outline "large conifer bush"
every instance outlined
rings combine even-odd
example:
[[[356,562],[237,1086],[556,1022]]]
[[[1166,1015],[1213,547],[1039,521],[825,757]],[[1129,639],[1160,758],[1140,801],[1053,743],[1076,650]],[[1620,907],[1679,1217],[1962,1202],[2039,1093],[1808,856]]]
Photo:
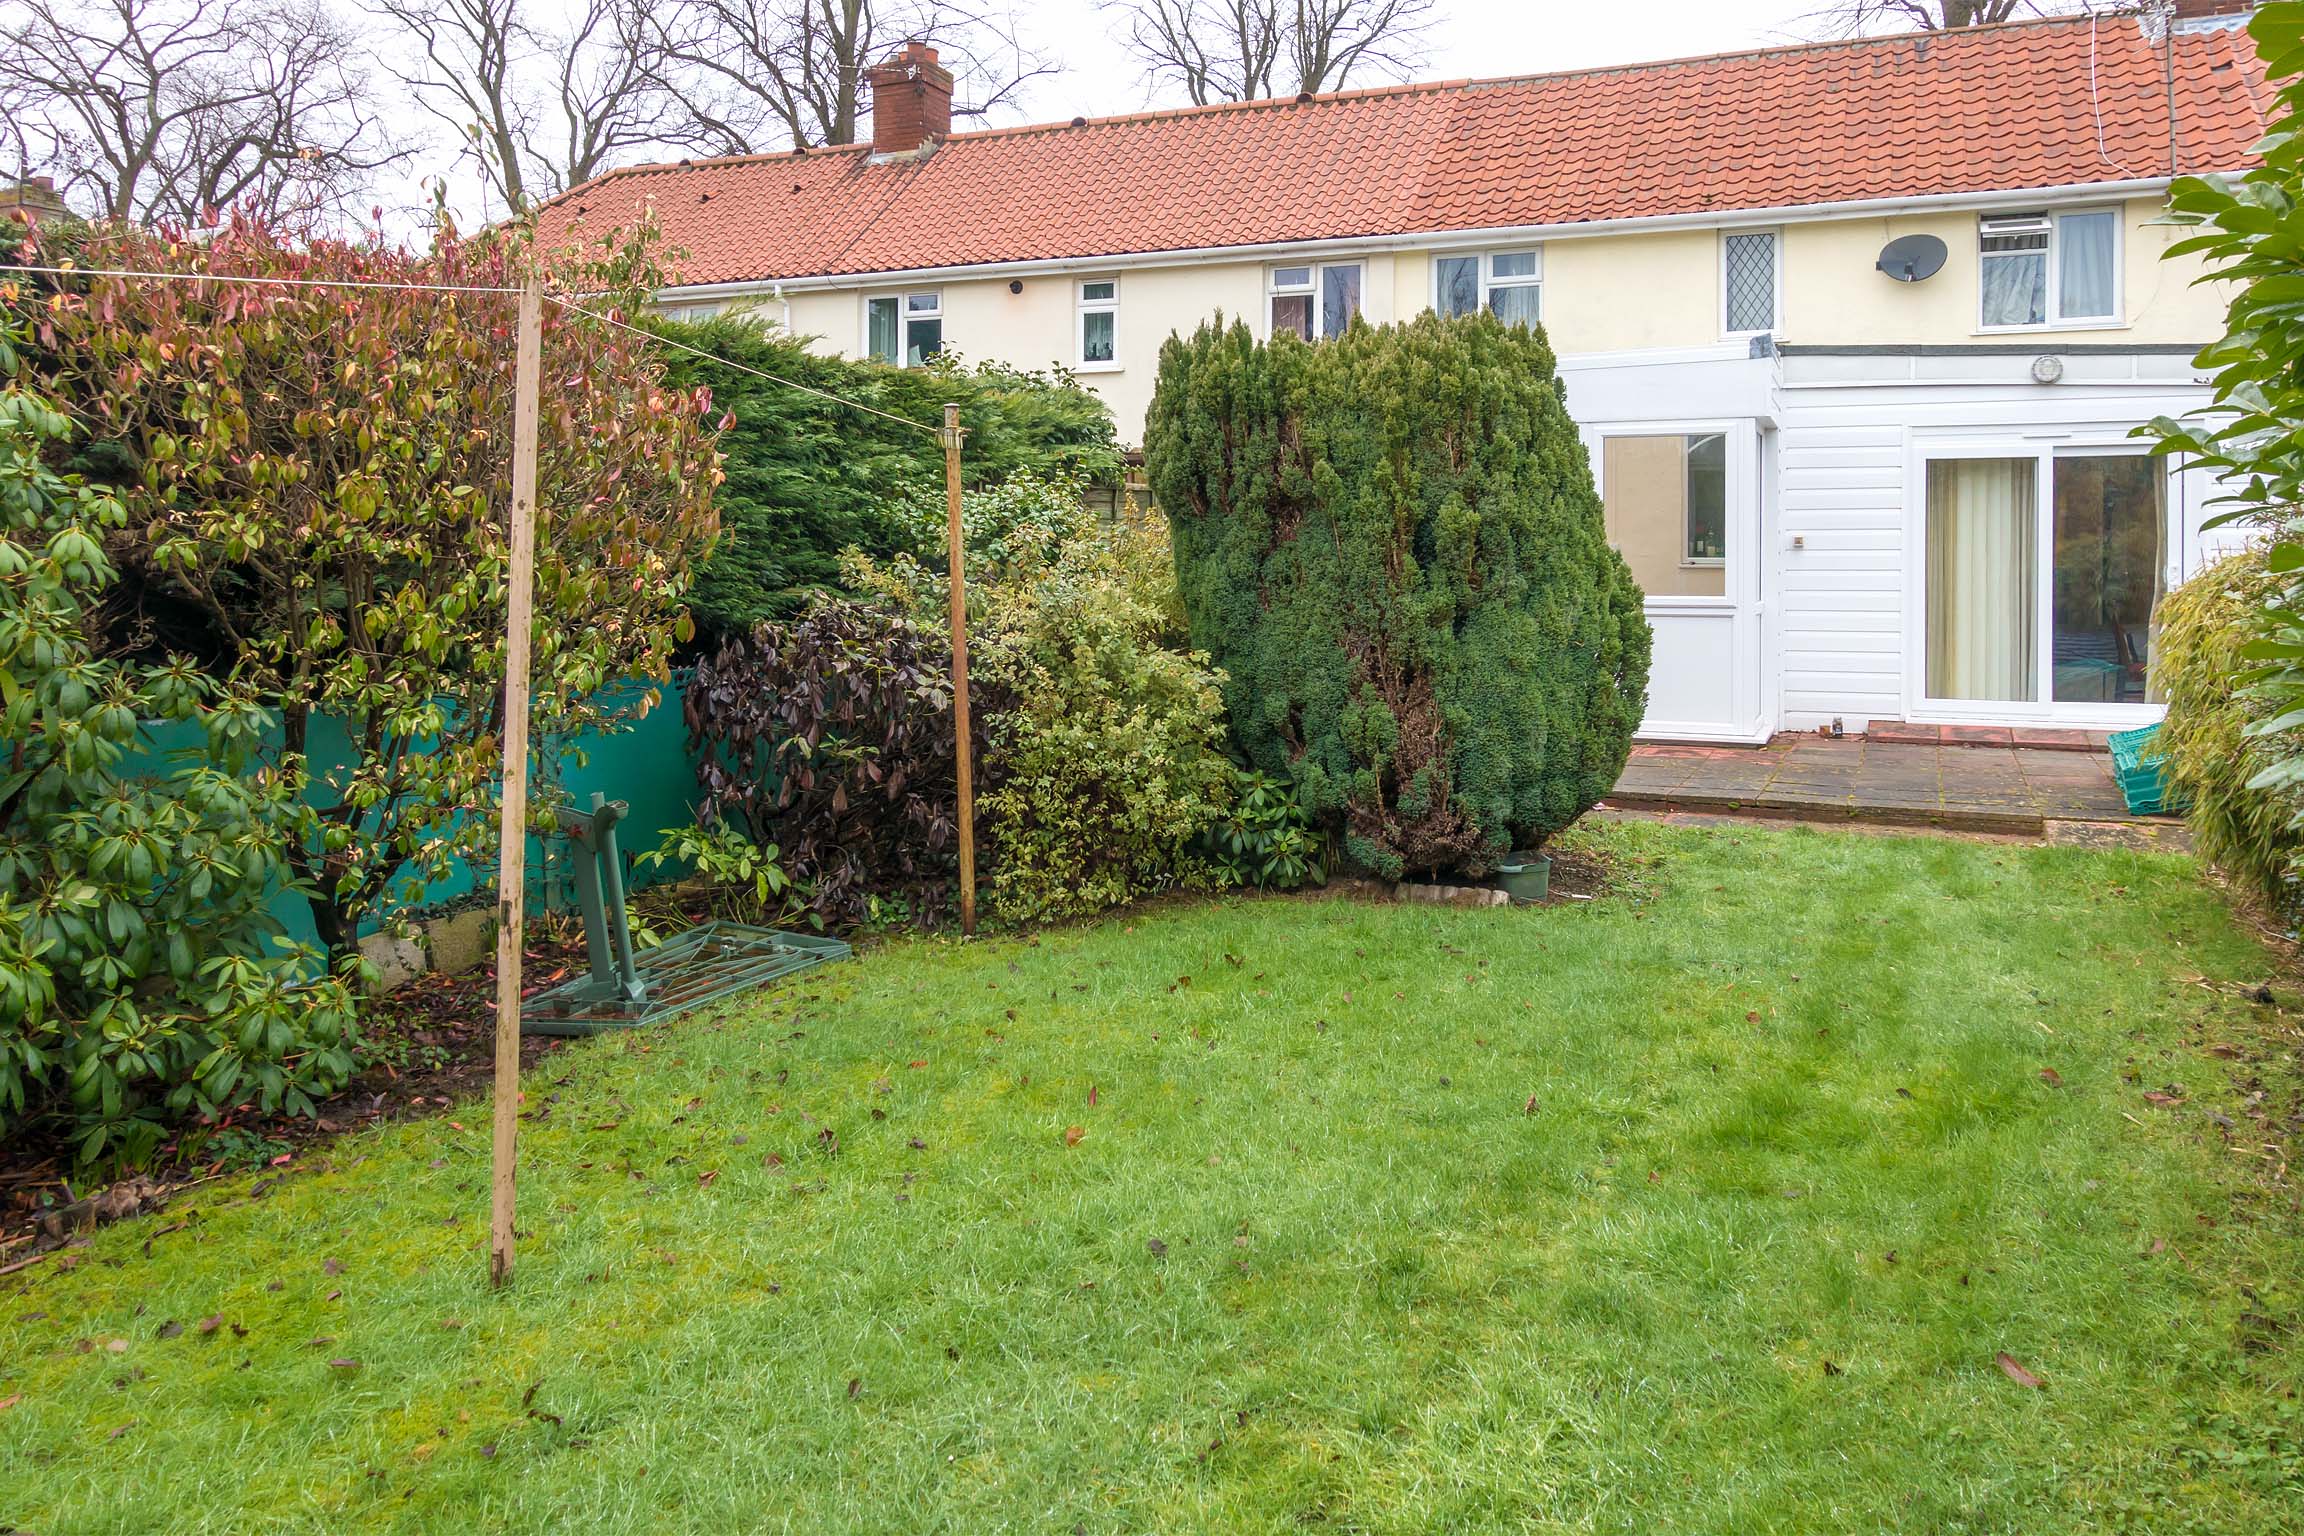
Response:
[[[1287,334],[1261,346],[1244,325],[1215,323],[1165,345],[1145,443],[1152,492],[1170,519],[1192,640],[1227,674],[1226,701],[1238,746],[1260,768],[1292,776],[1310,812],[1343,827],[1349,857],[1387,879],[1427,871],[1483,872],[1510,849],[1534,846],[1574,820],[1613,786],[1644,706],[1651,645],[1638,587],[1605,538],[1600,502],[1544,336],[1482,315],[1445,320],[1429,314],[1402,325],[1368,327],[1310,346]]]

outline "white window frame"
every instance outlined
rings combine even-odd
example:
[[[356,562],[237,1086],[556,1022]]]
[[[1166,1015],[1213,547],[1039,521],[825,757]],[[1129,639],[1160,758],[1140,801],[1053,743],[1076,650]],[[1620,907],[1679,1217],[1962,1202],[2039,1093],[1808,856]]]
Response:
[[[1785,241],[1781,226],[1780,227],[1730,228],[1721,230],[1718,245],[1719,310],[1721,334],[1725,340],[1765,335],[1781,335],[1784,327],[1785,283],[1784,266]],[[1766,236],[1772,241],[1771,271],[1773,287],[1771,298],[1771,325],[1761,328],[1736,329],[1730,325],[1728,286],[1728,248],[1731,237]]]
[[[1333,269],[1351,268],[1359,270],[1360,315],[1365,316],[1368,306],[1368,264],[1363,258],[1324,261],[1311,259],[1270,263],[1265,267],[1262,317],[1263,339],[1270,342],[1277,334],[1272,321],[1273,299],[1284,296],[1308,296],[1312,304],[1312,342],[1328,339],[1320,334],[1320,309],[1324,274]],[[1277,279],[1282,271],[1307,270],[1310,275],[1307,283],[1283,285]]]
[[[1746,454],[1742,446],[1749,423],[1733,421],[1682,423],[1613,423],[1592,429],[1587,435],[1587,450],[1597,491],[1605,505],[1606,444],[1613,439],[1678,439],[1682,445],[1683,507],[1681,531],[1677,542],[1677,565],[1682,569],[1717,569],[1726,572],[1743,533],[1738,524],[1748,509],[1739,500],[1740,461]],[[1693,497],[1686,496],[1687,445],[1696,439],[1720,438],[1723,458],[1722,534],[1725,553],[1720,556],[1696,556],[1689,553]],[[1667,594],[1659,601],[1718,603],[1721,599],[1713,597],[1691,598]]]
[[[689,323],[700,323],[716,317],[721,313],[722,305],[715,301],[697,301],[685,303],[675,303],[659,306],[657,313],[665,319]]]
[[[1075,344],[1075,371],[1084,373],[1117,372],[1122,370],[1120,332],[1120,279],[1118,274],[1081,277],[1074,282],[1075,312],[1074,336]],[[1097,312],[1112,315],[1112,356],[1109,360],[1091,361],[1087,358],[1086,317]],[[1111,284],[1111,296],[1106,299],[1090,299],[1086,290],[1093,284]]]
[[[2043,435],[1914,434],[1907,451],[1905,548],[1920,552],[1905,568],[1905,633],[1911,638],[1905,661],[1906,714],[1915,723],[2035,724],[2094,729],[2127,729],[2163,720],[2165,704],[2056,701],[2054,697],[2053,499],[2055,462],[2065,458],[2150,456],[2150,449],[2117,429],[2089,425]],[[1936,461],[1962,459],[2027,460],[2035,465],[2034,604],[2035,699],[2020,701],[1942,699],[1927,692],[1928,647],[1926,566],[1929,468]],[[2162,574],[2163,592],[2177,586],[2183,568],[2182,475],[2171,459],[2163,473],[2162,516],[2169,520],[2161,535],[2166,561]]]
[[[1492,291],[1498,288],[1529,287],[1536,289],[1537,323],[1542,324],[1544,315],[1544,262],[1542,245],[1498,248],[1466,249],[1446,249],[1433,251],[1430,265],[1430,306],[1434,313],[1442,313],[1441,262],[1452,259],[1473,259],[1477,262],[1479,310],[1490,309]],[[1497,256],[1528,255],[1534,258],[1533,274],[1497,279],[1494,275],[1494,263]]]
[[[1982,215],[1977,221],[1975,253],[1977,264],[1977,334],[2037,333],[2045,331],[2125,328],[2129,323],[2125,313],[2126,221],[2120,205],[2079,207],[2047,209],[2037,213]],[[2010,226],[2041,219],[2049,225],[2045,270],[2046,297],[2043,311],[2047,317],[2042,323],[1992,324],[1984,319],[1985,286],[1983,276],[1987,256],[1981,242],[1990,235],[2020,232]],[[2112,311],[2110,315],[2069,317],[2061,316],[2061,263],[2064,244],[2064,220],[2075,216],[2107,214],[2113,217]]]
[[[910,321],[917,319],[934,319],[942,323],[945,318],[941,287],[874,291],[862,295],[860,307],[860,333],[858,355],[899,367],[915,367],[907,361],[905,339]],[[871,308],[876,300],[893,300],[897,307],[897,356],[892,361],[873,352],[871,334]],[[913,310],[910,300],[922,297],[932,298],[935,302],[931,310]],[[945,334],[939,351],[949,350],[949,335]]]

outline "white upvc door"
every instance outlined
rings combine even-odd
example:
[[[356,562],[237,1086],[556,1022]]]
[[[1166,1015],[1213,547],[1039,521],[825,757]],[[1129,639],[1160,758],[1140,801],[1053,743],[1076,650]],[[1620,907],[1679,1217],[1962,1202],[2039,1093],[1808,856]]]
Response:
[[[1610,540],[1626,558],[1646,594],[1644,607],[1653,635],[1648,707],[1639,735],[1653,739],[1735,742],[1764,742],[1772,730],[1764,684],[1763,513],[1760,422],[1746,418],[1588,422],[1582,431],[1607,515]]]
[[[2149,699],[2148,671],[2155,601],[2184,573],[2183,494],[2167,465],[2124,436],[2057,434],[2055,438],[1943,437],[1915,441],[1907,481],[1906,696],[1913,721],[2122,729],[2156,721],[2165,711]]]

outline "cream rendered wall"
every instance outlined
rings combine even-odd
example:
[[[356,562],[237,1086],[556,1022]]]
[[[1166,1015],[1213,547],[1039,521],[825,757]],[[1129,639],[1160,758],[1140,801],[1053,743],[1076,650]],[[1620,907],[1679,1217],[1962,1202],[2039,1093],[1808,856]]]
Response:
[[[1541,315],[1555,351],[1563,354],[1706,345],[1720,340],[1718,285],[1718,235],[1712,230],[1558,239],[1543,245]]]
[[[1139,443],[1154,384],[1160,346],[1172,332],[1189,333],[1212,315],[1244,316],[1261,331],[1265,262],[1224,261],[1130,270],[1124,262],[1011,278],[948,280],[799,292],[791,295],[789,326],[799,334],[813,336],[823,350],[854,356],[862,352],[864,301],[870,294],[941,291],[947,345],[969,360],[995,360],[1025,368],[1067,366],[1111,405],[1124,443]],[[1081,365],[1078,356],[1076,285],[1092,277],[1118,280],[1120,300],[1116,331],[1116,365]],[[1373,320],[1393,318],[1391,256],[1370,257],[1364,279],[1363,310]]]
[[[2139,200],[2125,204],[2122,280],[2126,325],[2090,325],[2010,332],[1979,330],[1980,270],[1977,217],[1967,214],[1808,222],[1787,226],[1784,232],[1784,340],[1790,344],[1964,344],[2051,334],[2099,345],[2203,343],[2223,333],[2222,312],[2229,295],[2224,286],[2190,287],[2203,268],[2197,256],[2163,262],[2162,251],[2189,231],[2151,223],[2162,212],[2159,202]],[[1876,270],[1877,254],[1890,239],[1924,232],[1945,240],[1949,256],[1942,272],[1918,284],[1899,283]]]
[[[2128,324],[1995,332],[1979,331],[1977,221],[1972,213],[1801,222],[1783,228],[1783,342],[1789,345],[1960,345],[2053,337],[2090,345],[2201,343],[2221,333],[2222,289],[2190,287],[2200,268],[2196,258],[2164,264],[2159,253],[2185,231],[2154,225],[2159,202],[2128,202],[2122,278]],[[1015,278],[982,278],[790,292],[789,325],[829,350],[852,355],[861,351],[864,295],[936,288],[943,292],[946,341],[964,356],[1038,368],[1054,363],[1078,368],[1075,287],[1083,277],[1115,276],[1120,284],[1116,366],[1082,369],[1081,378],[1111,404],[1123,442],[1140,444],[1162,342],[1173,332],[1187,333],[1217,313],[1244,316],[1263,335],[1265,259],[1227,259],[1133,268],[1125,260]],[[1719,230],[1558,237],[1543,243],[1543,318],[1554,347],[1563,356],[1708,346],[1721,342]],[[1375,324],[1410,317],[1431,305],[1432,260],[1428,251],[1364,253],[1363,312]],[[1945,270],[1921,284],[1899,284],[1874,269],[1878,252],[1892,237],[1936,233],[1950,248]]]

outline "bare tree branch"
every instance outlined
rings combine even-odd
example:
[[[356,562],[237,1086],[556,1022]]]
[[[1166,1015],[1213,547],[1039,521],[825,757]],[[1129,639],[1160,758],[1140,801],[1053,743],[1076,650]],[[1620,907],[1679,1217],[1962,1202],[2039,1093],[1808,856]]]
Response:
[[[455,130],[494,194],[511,210],[524,211],[642,151],[667,152],[698,149],[714,142],[665,87],[642,0],[584,0],[555,23],[541,18],[535,0],[370,0],[372,11],[416,45],[413,54],[392,70],[428,111]]]
[[[660,82],[722,154],[859,142],[869,108],[864,72],[906,40],[937,46],[956,78],[955,117],[981,118],[1008,104],[1027,81],[1053,72],[1054,65],[1025,45],[1009,13],[953,0],[672,0],[648,12]]]
[[[50,169],[102,218],[194,223],[227,206],[248,206],[276,222],[339,215],[370,186],[376,173],[404,158],[372,106],[361,39],[323,0],[7,0],[0,4],[0,105],[27,160]]]
[[[1439,0],[1101,0],[1105,9],[1125,19],[1127,47],[1143,65],[1150,86],[1179,85],[1195,105],[1345,88],[1356,79],[1405,80],[1428,60],[1426,40]]]
[[[1836,0],[1831,4],[1803,18],[1810,30],[1824,36],[1849,37],[1904,32],[1944,31],[2062,13],[2084,12],[2092,8],[2088,0]],[[2113,5],[2107,4],[2095,8],[2109,10]]]

